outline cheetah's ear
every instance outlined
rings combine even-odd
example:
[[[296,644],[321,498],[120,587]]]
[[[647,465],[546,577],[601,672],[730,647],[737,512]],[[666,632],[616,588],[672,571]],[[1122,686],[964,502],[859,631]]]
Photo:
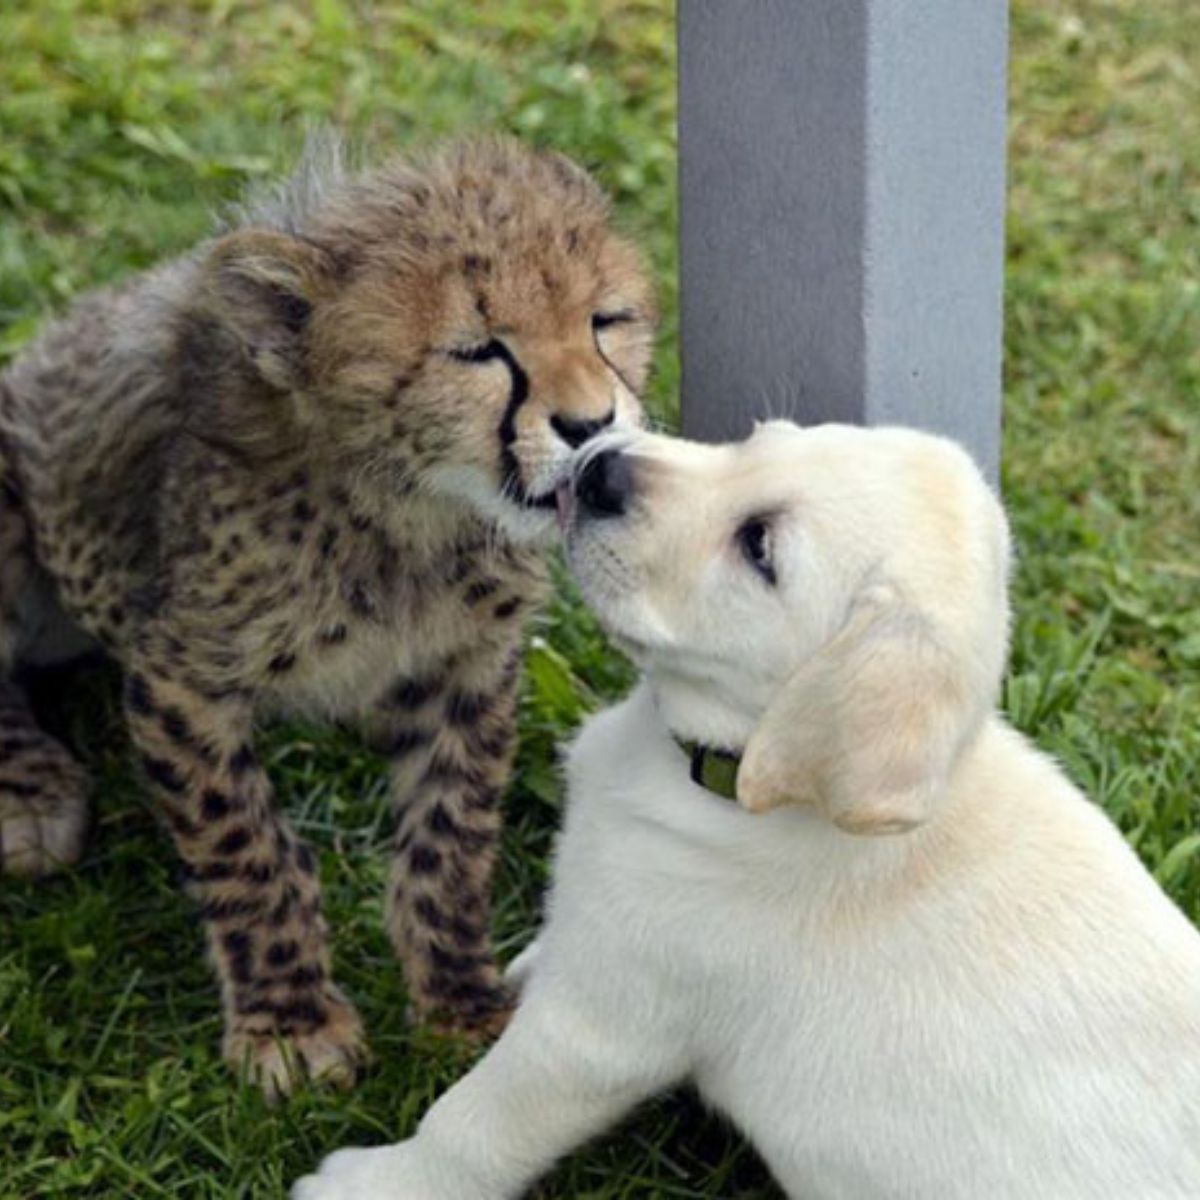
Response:
[[[316,246],[282,233],[250,229],[235,232],[220,239],[211,249],[205,268],[204,289],[205,308],[238,339],[251,362],[269,383],[286,391],[304,383],[304,333],[315,302],[327,287],[332,273],[326,255]]]

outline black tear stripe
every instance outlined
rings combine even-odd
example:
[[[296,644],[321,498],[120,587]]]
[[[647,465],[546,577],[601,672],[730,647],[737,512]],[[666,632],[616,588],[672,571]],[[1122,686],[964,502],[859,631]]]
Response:
[[[529,377],[504,343],[498,343],[497,357],[504,363],[511,376],[511,386],[510,395],[498,429],[501,448],[501,476],[504,486],[513,488],[518,499],[525,498],[525,490],[521,477],[520,466],[512,449],[516,439],[516,420],[520,409],[529,397]]]

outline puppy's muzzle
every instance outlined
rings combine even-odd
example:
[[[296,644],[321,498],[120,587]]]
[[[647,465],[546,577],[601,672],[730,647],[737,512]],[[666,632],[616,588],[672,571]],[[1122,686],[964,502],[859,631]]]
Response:
[[[627,510],[633,493],[633,470],[628,456],[617,449],[606,449],[590,457],[574,482],[574,495],[579,515],[584,517],[609,518],[623,516]]]

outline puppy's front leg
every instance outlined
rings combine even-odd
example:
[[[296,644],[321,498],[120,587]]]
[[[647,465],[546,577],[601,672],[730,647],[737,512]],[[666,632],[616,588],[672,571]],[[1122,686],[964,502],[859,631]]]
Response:
[[[678,1082],[686,1073],[680,1036],[652,1026],[650,1004],[637,1015],[627,1007],[607,1012],[534,975],[527,995],[506,1032],[479,1065],[434,1105],[411,1140],[382,1148],[342,1150],[323,1161],[318,1173],[296,1183],[291,1200],[501,1200],[518,1197],[561,1156],[612,1125],[641,1100]]]

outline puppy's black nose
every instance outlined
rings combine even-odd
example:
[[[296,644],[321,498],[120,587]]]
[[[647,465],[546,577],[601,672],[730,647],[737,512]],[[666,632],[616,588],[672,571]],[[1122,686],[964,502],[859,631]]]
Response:
[[[590,458],[577,478],[574,487],[575,498],[584,513],[599,517],[620,517],[626,510],[633,486],[632,469],[628,458],[617,449],[606,449]]]

